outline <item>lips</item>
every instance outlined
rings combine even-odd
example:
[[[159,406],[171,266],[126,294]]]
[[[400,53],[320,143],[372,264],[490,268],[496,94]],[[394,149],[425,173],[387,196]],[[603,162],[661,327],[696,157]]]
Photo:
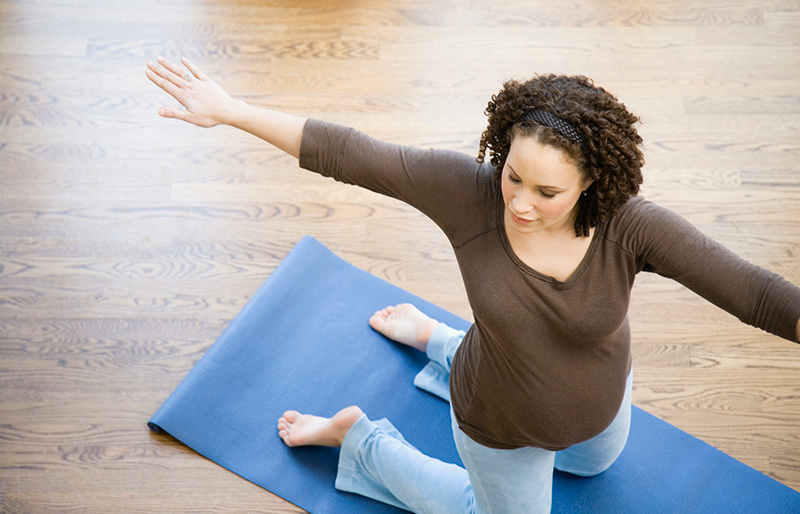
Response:
[[[526,219],[519,216],[509,209],[509,212],[513,220],[518,223],[522,224],[526,224],[531,223],[536,220],[534,220]]]

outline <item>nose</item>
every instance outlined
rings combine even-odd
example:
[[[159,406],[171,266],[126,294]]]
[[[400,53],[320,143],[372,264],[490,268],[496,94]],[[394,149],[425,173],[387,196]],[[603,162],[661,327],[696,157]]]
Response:
[[[512,200],[511,205],[512,208],[516,214],[523,215],[528,213],[534,210],[534,205],[531,198],[524,190],[517,193]]]

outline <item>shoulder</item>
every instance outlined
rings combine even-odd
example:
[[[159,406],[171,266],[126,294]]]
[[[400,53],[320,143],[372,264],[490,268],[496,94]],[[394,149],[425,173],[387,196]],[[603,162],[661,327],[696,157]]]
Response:
[[[643,196],[638,195],[631,198],[609,221],[609,230],[619,236],[636,232],[662,229],[666,226],[690,226],[683,218],[674,212],[651,201],[646,200]]]
[[[696,236],[698,230],[682,217],[670,210],[640,196],[634,196],[607,222],[606,238],[613,242],[628,252],[641,256],[656,247],[669,247],[682,238]]]

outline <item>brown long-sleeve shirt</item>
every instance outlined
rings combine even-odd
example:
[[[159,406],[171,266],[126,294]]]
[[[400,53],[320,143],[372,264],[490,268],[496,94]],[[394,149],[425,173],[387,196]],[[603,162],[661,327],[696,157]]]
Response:
[[[631,290],[637,272],[650,271],[675,280],[743,321],[794,342],[800,311],[800,289],[777,275],[744,260],[708,238],[676,214],[636,196],[613,217],[597,227],[587,253],[573,275],[564,283],[539,273],[524,264],[512,251],[503,224],[503,204],[499,181],[493,180],[494,168],[457,152],[414,149],[379,141],[345,127],[309,120],[304,127],[299,165],[342,182],[353,184],[402,200],[426,214],[444,231],[454,249],[475,319],[454,358],[450,378],[451,402],[459,425],[474,441],[493,448],[539,447],[551,450],[563,449],[599,434],[611,423],[619,409],[631,364],[630,349],[631,336],[627,315]]]

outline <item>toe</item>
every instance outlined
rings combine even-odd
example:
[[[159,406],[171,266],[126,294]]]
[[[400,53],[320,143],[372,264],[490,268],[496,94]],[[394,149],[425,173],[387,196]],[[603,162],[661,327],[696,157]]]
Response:
[[[289,424],[291,424],[295,422],[300,415],[299,411],[290,410],[285,412],[284,413],[281,419],[283,419]]]
[[[377,313],[369,319],[369,324],[375,331],[381,332],[385,322],[385,318]]]

